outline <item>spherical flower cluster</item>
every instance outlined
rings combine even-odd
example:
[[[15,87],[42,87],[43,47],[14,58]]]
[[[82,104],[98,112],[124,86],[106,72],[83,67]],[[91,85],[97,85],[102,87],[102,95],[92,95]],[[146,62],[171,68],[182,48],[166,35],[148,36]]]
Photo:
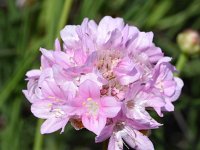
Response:
[[[171,58],[165,57],[160,48],[156,47],[152,41],[153,37],[153,32],[140,32],[136,27],[125,24],[123,19],[106,16],[97,24],[92,20],[84,19],[81,25],[68,25],[60,32],[63,43],[62,48],[58,40],[55,41],[55,50],[47,50],[41,47],[41,69],[28,71],[26,75],[28,81],[27,90],[22,91],[31,104],[31,111],[37,117],[45,120],[41,127],[41,133],[44,134],[53,132],[59,130],[63,131],[68,122],[77,130],[85,128],[96,134],[96,142],[101,142],[109,138],[108,150],[118,150],[123,149],[123,144],[124,140],[130,147],[140,150],[152,150],[154,148],[151,142],[144,132],[148,130],[157,128],[162,125],[149,115],[147,109],[155,110],[159,116],[163,116],[163,111],[173,111],[174,107],[172,103],[179,97],[183,84],[181,79],[172,75],[176,70],[174,66],[170,64]]]

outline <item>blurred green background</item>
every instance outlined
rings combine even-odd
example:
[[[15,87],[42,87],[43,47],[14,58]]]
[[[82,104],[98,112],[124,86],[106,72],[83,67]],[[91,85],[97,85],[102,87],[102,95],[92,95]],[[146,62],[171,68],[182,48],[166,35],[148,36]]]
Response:
[[[48,49],[52,49],[56,37],[59,37],[59,31],[67,24],[80,24],[83,18],[87,17],[98,22],[103,16],[108,15],[115,17],[123,17],[126,23],[137,26],[141,31],[154,31],[154,42],[163,49],[166,55],[173,57],[173,65],[177,63],[181,52],[176,42],[176,38],[179,33],[187,29],[194,29],[198,31],[200,28],[200,0],[0,0],[0,150],[94,150],[98,150],[102,149],[102,144],[95,144],[94,139],[94,135],[85,130],[79,131],[75,131],[69,124],[66,128],[64,133],[60,135],[58,132],[47,135],[41,136],[38,128],[41,122],[31,114],[29,103],[22,94],[22,89],[26,88],[25,72],[33,68],[39,68],[40,62],[40,58],[39,47],[44,47]],[[174,103],[176,108],[174,113],[166,113],[164,118],[159,118],[156,114],[152,114],[158,121],[164,124],[160,129],[152,130],[150,138],[154,144],[156,150],[200,150],[200,121],[199,117],[200,113],[200,58],[197,54],[187,58],[185,64],[181,70],[181,78],[183,78],[185,85],[181,97]]]

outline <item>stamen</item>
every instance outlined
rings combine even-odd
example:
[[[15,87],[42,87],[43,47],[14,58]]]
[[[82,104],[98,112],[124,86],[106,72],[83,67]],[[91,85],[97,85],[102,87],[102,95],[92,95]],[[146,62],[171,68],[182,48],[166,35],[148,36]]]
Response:
[[[49,102],[48,107],[51,108],[52,106],[51,102],[50,104]]]
[[[85,106],[86,104],[86,102],[83,102],[82,105]]]
[[[52,99],[56,98],[53,96],[48,96],[48,98]]]
[[[127,108],[132,109],[133,109],[135,105],[133,101],[131,99],[129,102],[128,100],[126,104]]]
[[[99,104],[90,97],[86,99],[86,101],[81,104],[85,107],[86,107],[87,111],[86,115],[91,115],[96,116],[99,110]]]
[[[87,101],[91,101],[92,99],[90,96],[88,99],[87,97]]]
[[[60,108],[57,108],[53,109],[53,112],[56,118],[61,117],[66,114],[65,113],[65,112],[60,109]]]

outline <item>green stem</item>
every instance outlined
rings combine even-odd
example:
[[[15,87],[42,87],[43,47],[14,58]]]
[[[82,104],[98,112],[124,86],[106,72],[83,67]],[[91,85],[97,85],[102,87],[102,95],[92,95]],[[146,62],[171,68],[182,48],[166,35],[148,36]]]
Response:
[[[65,24],[68,19],[69,14],[72,3],[72,0],[66,0],[64,4],[61,16],[60,21],[58,25],[57,32],[56,31],[57,37],[59,35],[59,31],[63,28]]]
[[[191,136],[192,138],[191,132],[190,132],[187,124],[184,118],[179,110],[177,110],[173,112],[175,118],[180,128],[184,134],[185,138],[189,140],[190,142]],[[181,55],[180,55],[178,60],[176,64],[176,68],[178,72],[179,73],[175,73],[175,76],[178,76],[176,77],[180,76],[181,72],[183,69],[188,59],[188,57],[185,53],[181,53]]]
[[[178,71],[179,72],[174,75],[179,76],[186,63],[188,58],[186,54],[185,53],[181,53],[181,55],[180,55],[176,65],[176,68]]]
[[[103,142],[103,148],[101,149],[106,150],[107,150],[108,146],[108,140],[107,140]]]
[[[33,150],[42,150],[43,137],[40,132],[40,128],[43,122],[43,120],[39,119],[37,123],[36,132],[35,133],[34,146]]]

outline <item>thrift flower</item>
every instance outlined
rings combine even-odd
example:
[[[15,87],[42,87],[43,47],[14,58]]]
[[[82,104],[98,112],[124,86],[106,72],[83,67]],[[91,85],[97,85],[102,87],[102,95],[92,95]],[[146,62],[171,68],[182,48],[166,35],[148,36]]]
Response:
[[[50,133],[59,130],[63,131],[68,122],[77,130],[85,128],[97,135],[96,142],[102,142],[110,137],[108,150],[119,150],[123,149],[124,141],[126,146],[141,150],[154,149],[153,145],[150,140],[142,131],[147,131],[158,128],[162,125],[152,118],[148,112],[149,108],[157,112],[159,116],[163,116],[163,111],[174,111],[173,102],[177,100],[183,87],[183,83],[181,79],[172,75],[176,70],[174,66],[170,64],[171,58],[164,56],[162,50],[153,43],[153,32],[142,32],[137,28],[124,23],[123,18],[114,18],[106,16],[98,24],[94,21],[86,18],[80,25],[68,25],[63,28],[60,33],[63,44],[62,46],[58,40],[55,41],[55,46],[54,50],[47,50],[44,48],[40,48],[41,54],[41,67],[27,72],[27,89],[22,91],[31,104],[31,110],[34,115],[39,118],[46,119],[41,128],[41,134]]]

